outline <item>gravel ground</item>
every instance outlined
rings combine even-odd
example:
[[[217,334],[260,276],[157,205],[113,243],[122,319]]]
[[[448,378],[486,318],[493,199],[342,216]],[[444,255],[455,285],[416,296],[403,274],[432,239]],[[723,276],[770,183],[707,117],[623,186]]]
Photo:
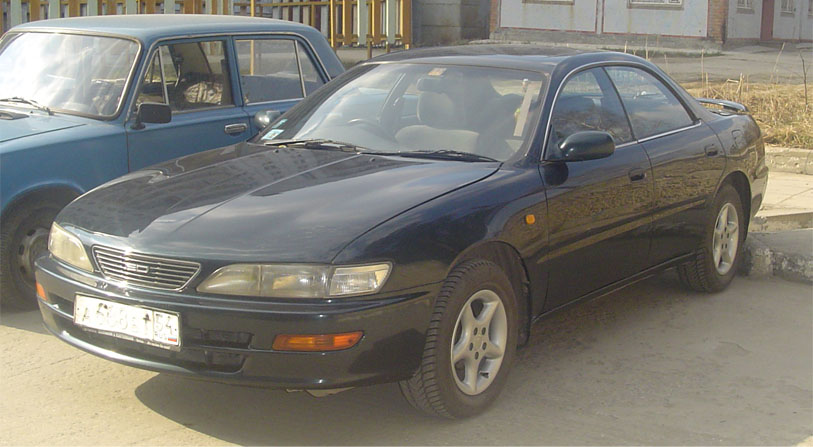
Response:
[[[739,277],[725,293],[708,296],[689,293],[680,287],[674,274],[668,273],[544,319],[533,328],[531,343],[521,351],[503,394],[489,412],[465,421],[434,420],[414,412],[403,400],[394,384],[352,390],[318,400],[306,394],[240,387],[196,381],[129,368],[82,353],[43,331],[37,312],[5,312],[0,319],[0,445],[62,445],[395,444],[518,445],[522,444],[783,445],[802,443],[813,434],[813,292],[811,286],[772,278],[757,280]]]

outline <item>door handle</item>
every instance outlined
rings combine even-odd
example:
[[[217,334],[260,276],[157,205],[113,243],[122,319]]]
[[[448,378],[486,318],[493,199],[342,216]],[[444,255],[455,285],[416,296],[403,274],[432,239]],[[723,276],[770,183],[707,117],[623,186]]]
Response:
[[[224,127],[225,133],[231,135],[236,135],[245,132],[248,128],[247,124],[243,123],[238,123],[234,124],[229,124]]]
[[[631,182],[636,182],[643,181],[646,177],[646,170],[641,168],[636,168],[629,171],[629,177]]]
[[[719,152],[719,148],[714,144],[709,144],[711,145],[707,145],[704,149],[707,156],[711,157],[716,156]]]

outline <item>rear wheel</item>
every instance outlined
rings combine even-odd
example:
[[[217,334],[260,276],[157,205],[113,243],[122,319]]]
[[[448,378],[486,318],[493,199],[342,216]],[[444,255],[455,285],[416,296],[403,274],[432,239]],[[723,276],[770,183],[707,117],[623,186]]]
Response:
[[[726,288],[736,274],[741,260],[745,237],[745,226],[747,218],[744,214],[739,194],[733,186],[726,184],[720,190],[715,198],[713,205],[707,218],[707,229],[702,244],[693,260],[678,266],[678,272],[682,283],[691,289],[703,292],[717,292]]]
[[[511,284],[504,272],[494,263],[483,260],[470,260],[455,268],[445,281],[437,300],[428,331],[421,366],[411,379],[400,382],[402,393],[413,406],[430,414],[452,418],[465,417],[480,413],[492,403],[504,385],[515,355],[517,339],[517,308]]]
[[[22,308],[33,308],[36,304],[36,298],[34,270],[34,261],[47,253],[48,238],[51,225],[62,206],[50,200],[42,200],[23,204],[12,211],[8,218],[3,220],[0,230],[0,293],[3,303]]]

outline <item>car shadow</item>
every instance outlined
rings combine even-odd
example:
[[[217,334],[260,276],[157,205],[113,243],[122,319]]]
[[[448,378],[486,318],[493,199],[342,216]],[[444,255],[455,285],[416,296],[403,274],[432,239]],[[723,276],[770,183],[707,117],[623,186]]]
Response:
[[[48,334],[48,331],[44,328],[42,318],[40,312],[31,308],[23,309],[7,305],[3,305],[0,311],[0,326],[5,326],[21,330],[42,334]]]
[[[358,388],[323,398],[315,398],[303,392],[290,392],[213,383],[159,373],[136,389],[136,397],[150,409],[189,428],[228,442],[245,445],[302,445],[475,444],[540,444],[558,417],[573,417],[572,409],[556,406],[544,408],[538,399],[529,398],[547,377],[546,370],[554,367],[557,371],[582,368],[580,362],[572,358],[605,332],[622,329],[635,320],[660,318],[680,301],[698,299],[680,288],[676,275],[667,273],[583,304],[562,310],[534,325],[529,344],[518,351],[518,359],[500,398],[490,410],[480,416],[460,421],[453,421],[428,417],[412,409],[401,396],[397,383]],[[536,427],[525,425],[490,435],[495,420],[510,420],[519,415],[538,414],[544,409],[539,421],[548,421]],[[572,381],[589,380],[573,373],[565,382],[560,374],[555,374],[553,382],[544,387],[579,386]]]

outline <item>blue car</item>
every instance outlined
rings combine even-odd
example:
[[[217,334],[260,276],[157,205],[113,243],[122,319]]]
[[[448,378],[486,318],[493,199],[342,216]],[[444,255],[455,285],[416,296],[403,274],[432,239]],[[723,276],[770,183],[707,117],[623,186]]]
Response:
[[[15,27],[0,39],[0,268],[3,302],[35,303],[34,259],[46,253],[50,226],[58,211],[79,195],[104,182],[158,162],[247,140],[269,122],[345,70],[325,39],[316,29],[296,23],[262,18],[195,15],[172,16],[146,15],[72,18],[40,21]]]

